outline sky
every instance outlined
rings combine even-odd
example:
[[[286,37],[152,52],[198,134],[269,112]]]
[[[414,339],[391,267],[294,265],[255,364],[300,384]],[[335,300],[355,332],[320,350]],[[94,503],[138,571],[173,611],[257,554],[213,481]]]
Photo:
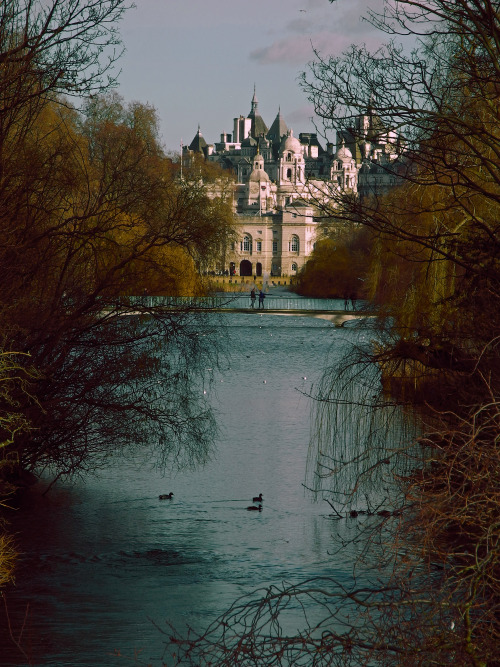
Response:
[[[233,132],[233,118],[249,114],[255,85],[261,115],[269,128],[279,110],[293,133],[314,131],[314,111],[298,81],[300,74],[314,58],[313,46],[324,56],[338,55],[352,43],[365,44],[372,50],[381,43],[383,37],[361,18],[368,6],[378,8],[383,0],[337,0],[331,4],[328,0],[135,0],[136,7],[128,10],[120,26],[125,52],[120,61],[119,92],[127,102],[137,101],[150,104],[157,109],[162,139],[167,151],[179,152],[181,143],[189,146],[199,127],[207,143],[219,141],[221,132]]]

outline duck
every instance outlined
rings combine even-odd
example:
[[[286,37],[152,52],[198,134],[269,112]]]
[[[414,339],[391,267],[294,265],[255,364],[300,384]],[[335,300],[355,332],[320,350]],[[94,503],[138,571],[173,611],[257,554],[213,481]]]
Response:
[[[247,510],[252,511],[262,511],[262,505],[259,504],[258,506],[249,506],[248,505]]]
[[[173,495],[174,495],[173,492],[171,492],[167,494],[161,494],[159,495],[159,499],[162,500],[168,499],[168,500],[172,499]]]
[[[253,502],[261,503],[263,501],[263,497],[261,492],[259,495],[260,496],[253,497]]]

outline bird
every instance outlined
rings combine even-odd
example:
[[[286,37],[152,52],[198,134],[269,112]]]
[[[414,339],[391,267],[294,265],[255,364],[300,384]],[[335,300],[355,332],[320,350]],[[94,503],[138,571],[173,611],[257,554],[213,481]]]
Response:
[[[260,493],[259,496],[253,497],[253,502],[255,502],[259,503],[263,501],[262,493]]]
[[[258,506],[249,506],[248,505],[247,510],[252,511],[262,511],[262,505],[259,504]]]
[[[173,492],[171,492],[167,494],[161,494],[159,495],[159,499],[162,500],[168,499],[168,500],[172,499],[173,495],[174,495]]]

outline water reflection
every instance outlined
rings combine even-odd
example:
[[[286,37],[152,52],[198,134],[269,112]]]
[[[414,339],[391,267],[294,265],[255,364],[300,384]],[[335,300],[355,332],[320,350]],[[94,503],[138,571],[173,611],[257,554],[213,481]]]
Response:
[[[229,315],[225,332],[232,350],[227,366],[215,374],[213,385],[199,388],[218,413],[222,425],[217,457],[202,470],[181,472],[163,477],[146,456],[116,459],[98,475],[55,490],[47,497],[33,494],[15,516],[23,555],[17,586],[5,596],[14,630],[18,632],[30,607],[23,633],[23,645],[37,665],[105,665],[128,664],[116,657],[115,651],[130,655],[142,650],[141,661],[160,662],[164,642],[154,623],[162,627],[166,618],[179,628],[188,624],[201,630],[237,598],[257,587],[326,574],[348,580],[353,554],[332,555],[341,541],[338,534],[351,528],[346,524],[332,528],[328,505],[313,502],[303,487],[310,430],[310,402],[308,394],[322,374],[327,352],[332,344],[339,360],[351,338],[363,334],[337,329],[326,321],[303,317],[236,315]],[[3,622],[2,646],[9,646],[0,658],[1,665],[21,665],[27,662],[7,639]],[[246,512],[254,496],[263,492],[263,512]],[[172,501],[159,501],[160,493],[175,492]]]

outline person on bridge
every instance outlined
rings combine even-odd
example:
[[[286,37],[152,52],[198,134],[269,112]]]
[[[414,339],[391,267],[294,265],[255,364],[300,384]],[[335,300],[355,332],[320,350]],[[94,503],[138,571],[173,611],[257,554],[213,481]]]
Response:
[[[259,294],[259,310],[261,307],[264,308],[264,303],[265,295],[263,291],[261,290]]]
[[[255,304],[256,296],[255,288],[252,288],[250,296],[251,300],[251,307],[253,310]]]

